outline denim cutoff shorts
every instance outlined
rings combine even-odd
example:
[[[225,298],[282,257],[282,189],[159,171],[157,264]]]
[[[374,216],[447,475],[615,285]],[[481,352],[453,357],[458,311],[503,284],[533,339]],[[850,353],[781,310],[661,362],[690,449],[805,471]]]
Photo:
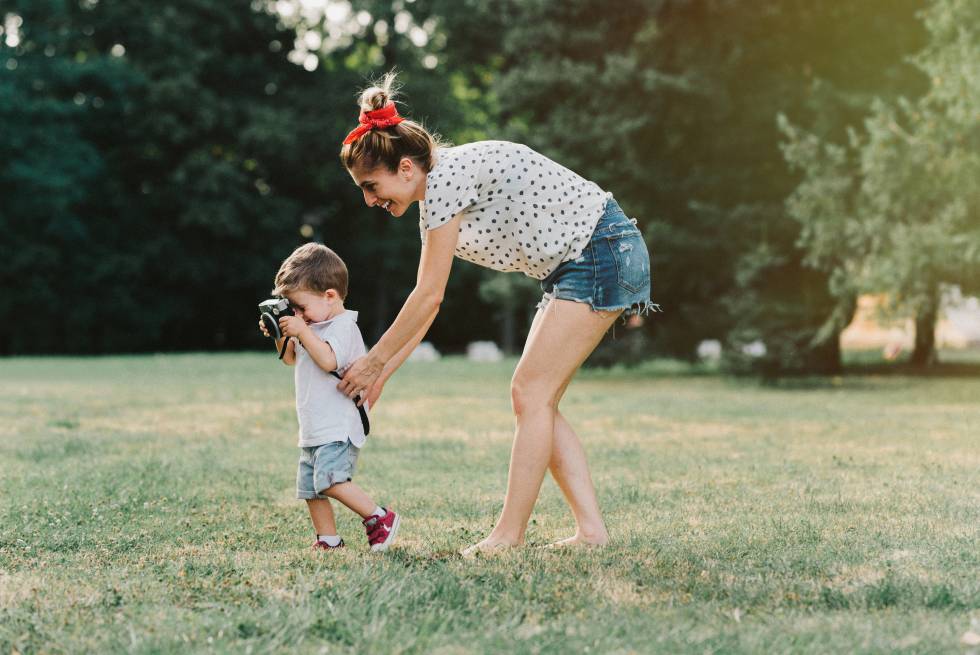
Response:
[[[314,447],[301,447],[296,480],[296,498],[306,500],[328,498],[318,492],[340,483],[351,481],[355,470],[360,449],[347,440],[343,442],[330,442]]]
[[[610,196],[602,216],[598,222],[588,245],[577,258],[563,262],[540,283],[544,296],[537,307],[542,310],[554,298],[589,304],[594,311],[613,311],[624,310],[623,317],[662,311],[659,305],[651,302],[650,296],[651,286],[649,253],[641,233],[636,226],[636,221],[626,216],[615,199]]]

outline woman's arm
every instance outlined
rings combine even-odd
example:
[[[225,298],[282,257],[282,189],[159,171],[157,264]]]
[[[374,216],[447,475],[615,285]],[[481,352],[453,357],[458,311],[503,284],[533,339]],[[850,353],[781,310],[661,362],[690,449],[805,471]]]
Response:
[[[397,353],[386,363],[379,379],[385,383],[391,376],[410,355],[422,340],[428,331],[436,316],[439,311],[434,311],[416,335]]]
[[[438,313],[438,309],[431,314],[431,315],[420,330],[412,337],[412,339],[387,362],[378,380],[382,386],[411,354],[422,340],[434,321],[435,318]],[[417,274],[417,286],[421,283],[423,273],[422,268],[422,262],[420,257],[420,262]]]
[[[416,287],[408,297],[394,322],[370,351],[351,365],[338,387],[345,395],[352,398],[362,391],[371,387],[388,365],[417,337],[421,340],[438,311],[446,288],[458,239],[461,216],[457,215],[442,226],[427,232],[426,242],[422,248]]]
[[[368,388],[367,395],[367,401],[372,409],[375,407],[380,396],[387,381],[401,365],[408,358],[424,337],[438,313],[434,311],[432,315],[420,331],[410,340],[408,344],[387,362],[380,375],[372,385]]]
[[[380,375],[367,391],[367,402],[371,408],[375,408],[386,383],[394,373],[409,357],[422,340],[432,324],[439,311],[435,311],[415,336],[410,340],[408,344],[395,354],[385,365]],[[422,268],[420,263],[417,278],[417,285],[421,279]]]

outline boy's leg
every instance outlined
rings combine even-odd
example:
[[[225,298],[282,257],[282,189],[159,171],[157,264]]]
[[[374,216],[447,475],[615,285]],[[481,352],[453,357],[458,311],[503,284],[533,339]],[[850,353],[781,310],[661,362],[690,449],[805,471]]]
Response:
[[[318,481],[316,485],[320,494],[339,501],[362,517],[371,551],[385,550],[392,542],[397,534],[400,518],[394,511],[387,511],[379,506],[357,485],[352,481],[359,449],[349,442],[345,442],[322,447],[322,452],[318,452],[317,464],[319,468]]]
[[[320,494],[328,496],[337,500],[365,519],[373,515],[377,505],[360,487],[351,481],[340,483],[319,492]]]
[[[336,535],[337,531],[336,527],[335,516],[329,499],[307,499],[307,504],[316,535]]]
[[[360,449],[349,442],[331,442],[320,447],[317,451],[314,480],[318,495],[330,497],[337,500],[365,519],[373,515],[377,506],[373,500],[358,486],[352,482]]]
[[[386,550],[396,537],[399,528],[400,518],[395,512],[381,508],[358,486],[351,481],[336,484],[320,492],[339,501],[361,516],[367,533],[368,541],[372,551],[381,551]]]

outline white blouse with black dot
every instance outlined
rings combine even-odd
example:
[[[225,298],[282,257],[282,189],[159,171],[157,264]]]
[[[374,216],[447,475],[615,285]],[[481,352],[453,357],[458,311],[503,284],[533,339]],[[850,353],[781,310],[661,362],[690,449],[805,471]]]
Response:
[[[520,272],[537,279],[544,279],[562,262],[579,256],[586,246],[603,212],[609,195],[598,186],[524,145],[501,141],[482,141],[436,150],[436,163],[427,176],[424,202],[420,203],[420,233],[424,244],[427,230],[437,229],[458,214],[462,214],[455,256],[498,271]]]

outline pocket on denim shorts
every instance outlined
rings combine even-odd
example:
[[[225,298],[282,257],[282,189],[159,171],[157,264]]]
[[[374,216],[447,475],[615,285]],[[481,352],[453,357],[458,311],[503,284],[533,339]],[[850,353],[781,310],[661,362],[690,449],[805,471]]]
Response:
[[[631,292],[637,292],[643,289],[649,282],[649,273],[648,268],[645,264],[649,258],[641,234],[636,229],[609,237],[605,239],[617,269],[618,284]]]

